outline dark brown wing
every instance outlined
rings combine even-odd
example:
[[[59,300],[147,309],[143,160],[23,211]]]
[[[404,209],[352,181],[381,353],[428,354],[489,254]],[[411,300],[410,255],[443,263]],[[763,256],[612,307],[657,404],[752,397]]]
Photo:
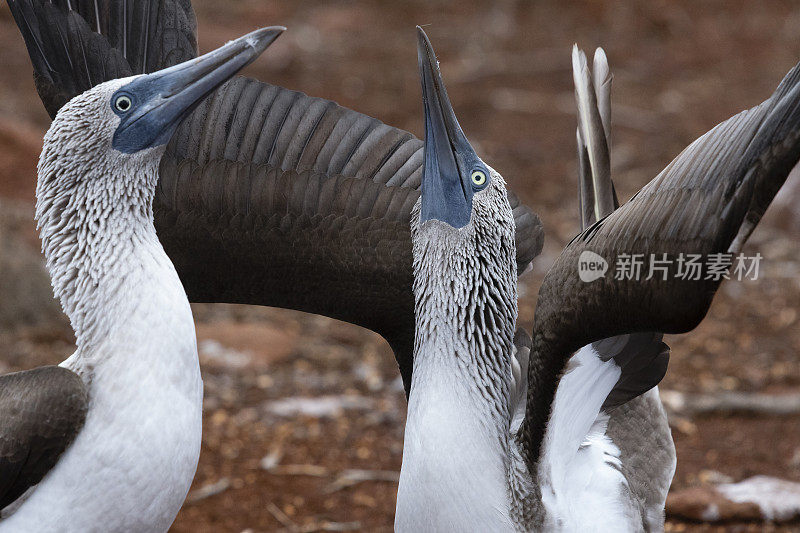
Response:
[[[540,290],[535,319],[533,349],[542,358],[529,368],[529,392],[522,437],[530,467],[535,469],[541,442],[541,430],[547,421],[558,378],[571,352],[591,342],[624,333],[654,331],[681,333],[693,329],[705,315],[721,280],[703,274],[702,279],[684,279],[678,276],[679,254],[695,254],[715,260],[710,254],[738,253],[800,156],[800,65],[790,71],[770,98],[758,106],[734,116],[695,141],[662,172],[627,203],[587,229],[569,243],[544,280]],[[638,279],[616,278],[613,266],[620,254],[652,254],[672,260],[665,277],[659,273],[648,280],[646,273]],[[578,268],[579,256],[589,250],[611,264],[608,275],[587,283],[580,280]]]
[[[186,160],[179,167],[167,168],[163,163],[161,186],[154,208],[159,237],[179,273],[191,301],[259,304],[307,311],[362,325],[383,335],[394,349],[406,384],[410,384],[414,323],[410,239],[407,215],[417,196],[415,189],[389,188],[365,179],[334,177],[308,171],[300,173],[223,161],[200,167]],[[372,203],[366,213],[359,211],[359,198],[370,197]],[[173,195],[176,187],[182,193]]]
[[[37,484],[55,465],[62,454],[73,441],[84,424],[89,396],[81,379],[71,371],[57,366],[49,366],[0,376],[0,510],[12,503],[30,487]]]
[[[196,208],[211,200],[208,196],[223,192],[247,195],[252,168],[300,172],[311,171],[323,179],[340,176],[368,180],[389,190],[381,192],[381,202],[376,201],[378,188],[360,186],[338,201],[338,205],[358,218],[371,218],[410,223],[410,208],[419,196],[423,158],[423,143],[410,133],[387,125],[377,119],[340,106],[331,101],[246,78],[236,78],[215,92],[183,123],[167,148],[161,170],[161,180],[173,180],[172,169],[189,163],[205,172],[221,162],[237,162],[246,166],[249,171],[239,175],[239,185],[203,191],[204,199],[193,195],[181,207]],[[524,270],[541,250],[543,235],[539,218],[510,191],[509,198],[517,227],[517,261],[519,271]],[[179,186],[171,192],[176,199],[184,194]],[[416,191],[408,202],[408,189]],[[361,191],[370,193],[359,197]]]
[[[190,0],[77,0],[57,0],[59,4],[71,6],[88,22],[90,27],[107,38],[112,47],[122,52],[134,74],[149,73],[180,63],[197,56],[197,33],[195,16]]]
[[[160,168],[161,179],[154,203],[156,227],[161,240],[178,271],[191,301],[247,303],[290,308],[324,315],[361,325],[382,334],[394,349],[406,385],[410,384],[414,324],[410,227],[411,209],[418,198],[423,158],[423,143],[407,132],[385,125],[380,121],[319,98],[245,78],[237,78],[209,97],[181,127],[168,146]],[[517,224],[518,268],[522,272],[542,248],[542,229],[538,217],[509,192]]]
[[[24,38],[33,64],[36,87],[44,105],[51,117],[70,99],[97,84],[112,79],[132,75],[131,69],[121,52],[110,47],[105,37],[92,31],[82,17],[75,12],[66,12],[50,2],[38,0],[9,0],[9,7]]]
[[[585,333],[571,337],[593,340],[602,331],[612,334],[655,329],[671,332],[687,331],[696,326],[705,314],[720,280],[708,279],[693,280],[678,278],[678,258],[680,254],[700,254],[705,258],[714,253],[738,253],[800,155],[800,69],[795,68],[788,74],[772,97],[763,103],[724,122],[693,143],[662,172],[627,203],[577,236],[565,249],[544,281],[539,301],[544,304],[540,320],[561,314],[569,320],[559,320],[565,330],[582,329]],[[612,272],[592,283],[581,282],[578,276],[578,257],[585,251],[591,251],[608,260],[612,269],[619,255],[625,253],[664,254],[673,261],[665,281],[661,275],[639,280],[616,279]]]
[[[75,96],[98,84],[112,79],[158,70],[194,57],[197,53],[195,16],[188,0],[41,0],[8,0],[10,9],[23,36],[33,64],[37,90],[49,114],[54,117],[60,107]]]

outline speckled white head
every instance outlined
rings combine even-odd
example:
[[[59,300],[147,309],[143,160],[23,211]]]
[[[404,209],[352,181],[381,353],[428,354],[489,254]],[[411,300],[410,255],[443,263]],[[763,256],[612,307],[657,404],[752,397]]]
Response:
[[[514,329],[517,313],[515,225],[503,178],[476,154],[459,125],[445,88],[431,44],[420,28],[418,47],[425,116],[425,162],[422,181],[422,196],[412,215],[412,229],[417,327],[416,332],[417,345],[445,324],[455,333],[452,343],[467,342],[472,345],[444,351],[472,359],[469,364],[477,366],[481,379],[494,380],[497,373],[504,373],[511,357]],[[505,396],[504,386],[498,393]]]
[[[470,356],[470,360],[463,363],[477,366],[485,378],[505,368],[506,360],[510,361],[517,310],[517,299],[514,219],[507,197],[505,182],[499,173],[488,167],[487,186],[473,194],[468,220],[463,227],[455,228],[447,222],[434,218],[423,221],[421,216],[422,202],[418,202],[412,214],[412,233],[414,268],[414,290],[416,302],[417,341],[445,323],[462,339],[475,345],[448,352],[454,355]]]
[[[153,146],[131,153],[124,153],[112,148],[113,137],[122,119],[112,109],[112,97],[120,88],[129,84],[135,77],[106,82],[69,101],[58,113],[45,136],[38,167],[36,216],[43,248],[55,292],[78,335],[92,328],[87,321],[87,297],[96,290],[97,281],[146,234],[154,232],[152,218],[152,200],[158,178],[158,166],[166,145]]]
[[[152,200],[158,179],[158,166],[166,145],[182,118],[212,91],[257,57],[285,28],[273,27],[255,31],[203,56],[157,72],[103,83],[74,98],[59,111],[45,137],[38,168],[36,215],[43,247],[55,292],[79,337],[94,326],[87,322],[87,304],[101,277],[148,235],[155,235],[152,218]]]
[[[62,223],[72,221],[90,235],[112,216],[123,214],[126,218],[139,214],[147,218],[149,205],[156,185],[158,166],[166,144],[159,144],[130,153],[121,152],[113,147],[114,136],[123,118],[113,111],[115,93],[139,76],[110,81],[96,86],[68,102],[57,114],[45,136],[38,167],[37,198],[37,216],[46,254],[50,260],[55,233],[64,234]]]

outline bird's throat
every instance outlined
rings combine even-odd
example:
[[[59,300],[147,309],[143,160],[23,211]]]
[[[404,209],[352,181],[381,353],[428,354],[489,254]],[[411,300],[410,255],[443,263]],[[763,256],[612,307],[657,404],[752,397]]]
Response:
[[[407,419],[395,527],[399,530],[407,531],[431,528],[436,524],[445,530],[458,524],[460,530],[509,530],[510,500],[508,469],[510,426],[510,382],[478,382],[480,378],[455,362],[456,354],[444,355],[438,347],[441,343],[435,339],[419,342],[416,350]],[[508,373],[510,381],[511,370],[509,364]]]

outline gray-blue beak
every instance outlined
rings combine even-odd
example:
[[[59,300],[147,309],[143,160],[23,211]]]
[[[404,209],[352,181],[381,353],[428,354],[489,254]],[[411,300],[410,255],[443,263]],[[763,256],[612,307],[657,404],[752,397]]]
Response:
[[[446,91],[432,45],[422,28],[418,26],[418,60],[422,87],[425,121],[425,150],[422,189],[421,222],[432,219],[438,219],[456,228],[464,227],[470,219],[474,192],[469,172],[480,161],[465,136],[458,122]]]
[[[133,153],[144,149],[167,144],[182,119],[192,111],[209,94],[254,60],[286,29],[276,26],[257,30],[202,56],[148,75],[141,76],[121,88],[112,96],[110,104],[115,113],[121,117],[121,121],[114,135],[112,144],[115,149],[125,153]]]

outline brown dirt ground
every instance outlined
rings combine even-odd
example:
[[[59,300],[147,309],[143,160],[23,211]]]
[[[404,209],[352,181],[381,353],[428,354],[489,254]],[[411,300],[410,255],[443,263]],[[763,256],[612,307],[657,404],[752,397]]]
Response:
[[[450,95],[466,133],[480,152],[542,216],[549,237],[534,273],[525,280],[520,319],[530,327],[540,278],[577,228],[576,213],[573,100],[569,53],[573,41],[588,49],[604,45],[614,71],[614,175],[621,198],[629,198],[687,144],[721,120],[766,98],[787,70],[800,59],[800,9],[790,1],[763,3],[739,1],[566,2],[380,1],[289,2],[196,0],[201,49],[207,50],[258,25],[283,24],[290,28],[247,74],[317,96],[324,96],[421,135],[421,109],[417,77],[414,24],[425,24],[441,60]],[[310,530],[347,526],[372,531],[391,530],[396,482],[366,481],[342,488],[334,483],[345,469],[399,470],[405,407],[390,349],[377,335],[330,319],[281,310],[206,305],[195,306],[206,390],[203,450],[193,490],[216,486],[220,493],[186,503],[172,532]],[[800,392],[800,276],[797,234],[780,228],[780,215],[772,213],[756,232],[746,250],[765,256],[760,281],[724,284],[705,322],[691,334],[669,338],[674,354],[663,388],[685,391]],[[739,480],[755,474],[769,474],[800,482],[800,420],[796,417],[713,416],[674,430],[679,464],[672,490],[702,485],[714,471]],[[28,205],[32,202],[36,154],[48,120],[35,94],[22,41],[4,4],[0,12],[0,196]],[[0,332],[0,371],[58,362],[71,352],[71,333],[64,324]],[[352,407],[320,417],[275,414],[273,402],[292,397],[342,396],[349,398]],[[669,520],[669,531],[791,531],[799,525],[729,524],[715,527]],[[260,466],[265,455],[277,460],[280,467],[266,470]]]

